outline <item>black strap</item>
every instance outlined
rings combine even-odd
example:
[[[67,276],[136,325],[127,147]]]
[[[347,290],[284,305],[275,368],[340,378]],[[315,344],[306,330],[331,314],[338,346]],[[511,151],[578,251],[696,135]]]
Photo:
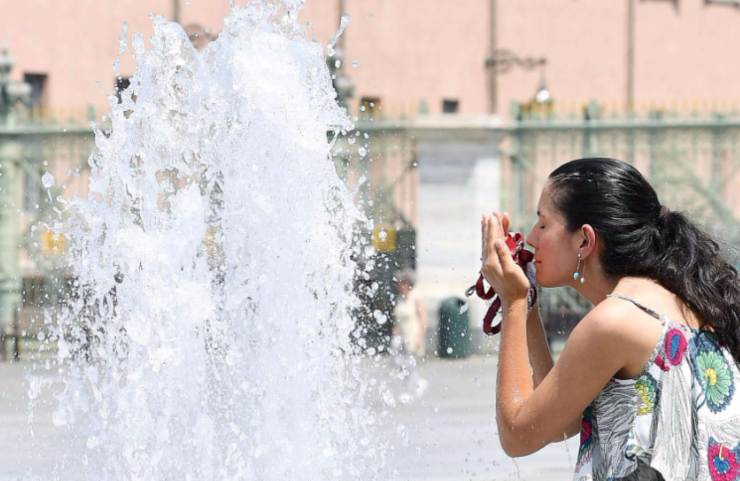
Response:
[[[615,293],[606,295],[609,297],[618,298],[630,302],[651,316],[659,320],[663,318],[655,311],[645,306],[634,299],[630,297]]]

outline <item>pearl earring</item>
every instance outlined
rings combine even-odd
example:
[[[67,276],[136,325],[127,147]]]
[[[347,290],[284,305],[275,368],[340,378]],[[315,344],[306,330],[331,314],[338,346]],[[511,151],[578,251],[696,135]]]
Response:
[[[580,273],[582,258],[580,250],[577,254],[577,264],[576,271],[574,272],[572,276],[573,280],[578,281],[582,284],[585,282],[585,276],[584,276]]]

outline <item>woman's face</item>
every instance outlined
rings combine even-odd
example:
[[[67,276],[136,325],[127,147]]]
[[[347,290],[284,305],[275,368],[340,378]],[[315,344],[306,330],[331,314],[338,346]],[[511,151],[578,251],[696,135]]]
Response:
[[[577,254],[584,237],[580,230],[572,233],[567,230],[564,217],[556,208],[552,202],[548,185],[542,191],[538,204],[538,219],[525,240],[535,249],[536,277],[538,283],[544,287],[555,287],[572,283],[572,276],[577,264]]]

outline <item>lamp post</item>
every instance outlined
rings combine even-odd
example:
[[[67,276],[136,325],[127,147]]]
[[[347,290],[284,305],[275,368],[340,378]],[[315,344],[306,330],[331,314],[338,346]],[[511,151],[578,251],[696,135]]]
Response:
[[[498,49],[493,51],[491,55],[486,59],[485,64],[486,68],[492,69],[496,74],[502,74],[507,72],[514,67],[518,67],[527,70],[532,70],[536,68],[546,66],[548,60],[544,57],[522,57],[507,49]]]
[[[31,95],[31,89],[30,85],[24,82],[15,82],[10,79],[10,72],[15,64],[6,47],[0,45],[0,124],[7,122],[12,108],[16,102],[29,103]]]
[[[180,23],[181,17],[181,7],[180,0],[172,0],[172,21],[178,23]]]
[[[13,66],[13,61],[5,47],[0,47],[0,121],[4,121],[7,117],[10,106],[10,96],[8,91],[8,87],[10,83],[10,72]]]
[[[498,32],[497,21],[498,17],[497,8],[497,0],[489,0],[489,43],[488,47],[490,54],[490,58],[493,58],[498,49],[497,42]],[[497,72],[492,68],[488,68],[487,76],[489,99],[489,113],[495,115],[498,111],[498,85]],[[488,67],[487,62],[485,67]]]
[[[24,82],[15,82],[10,79],[10,73],[14,65],[14,61],[10,56],[6,47],[0,47],[0,122],[6,122],[10,114],[11,109],[16,102],[29,103],[31,95],[31,89],[30,85]]]
[[[489,70],[490,95],[491,113],[495,113],[498,108],[498,88],[497,75],[505,73],[516,67],[526,70],[532,70],[536,68],[544,68],[548,60],[544,57],[522,57],[508,49],[502,49],[492,48],[490,55],[485,59],[485,67]],[[492,40],[492,47],[495,47],[495,40]]]
[[[18,244],[20,222],[17,208],[14,204],[18,194],[19,158],[20,160],[22,147],[18,138],[2,132],[2,127],[10,123],[13,106],[20,101],[28,103],[31,91],[30,87],[27,83],[11,81],[10,74],[14,63],[5,47],[0,47],[0,248],[0,353],[5,357],[6,334],[13,334],[13,326],[14,314],[20,302],[20,274]]]

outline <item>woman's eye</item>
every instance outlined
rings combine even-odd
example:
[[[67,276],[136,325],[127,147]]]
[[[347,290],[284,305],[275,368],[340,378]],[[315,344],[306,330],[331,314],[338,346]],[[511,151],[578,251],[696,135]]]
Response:
[[[540,230],[541,229],[544,229],[546,227],[543,225],[539,225]]]

